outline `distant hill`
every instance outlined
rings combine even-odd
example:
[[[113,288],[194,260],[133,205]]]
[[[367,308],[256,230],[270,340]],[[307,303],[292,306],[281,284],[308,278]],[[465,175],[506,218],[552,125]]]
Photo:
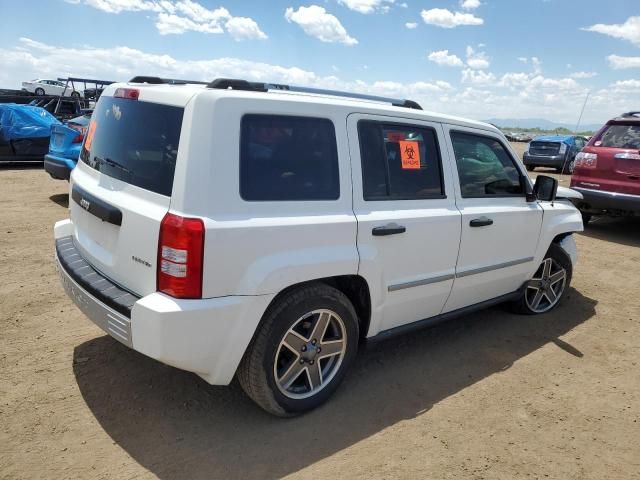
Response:
[[[485,122],[491,123],[499,127],[506,128],[517,128],[530,129],[539,128],[543,130],[554,130],[560,128],[565,128],[573,131],[576,125],[567,123],[558,123],[543,119],[529,118],[522,119],[493,119],[485,120]],[[596,131],[603,125],[599,124],[582,124],[578,127],[580,131]]]

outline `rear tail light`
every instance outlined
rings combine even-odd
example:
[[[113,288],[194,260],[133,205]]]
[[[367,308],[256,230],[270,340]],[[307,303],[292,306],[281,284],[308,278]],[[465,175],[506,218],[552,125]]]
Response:
[[[161,222],[158,251],[157,290],[177,298],[202,298],[202,280],[205,230],[203,220],[195,218],[185,218],[168,212]]]
[[[114,97],[117,98],[122,98],[134,100],[138,100],[139,96],[139,92],[140,93],[138,89],[126,88],[118,88],[115,90]]]
[[[69,123],[68,127],[79,132],[72,140],[72,143],[82,143],[88,127]]]
[[[574,166],[582,168],[590,168],[592,169],[597,167],[597,154],[591,153],[579,152],[575,158],[575,162]]]

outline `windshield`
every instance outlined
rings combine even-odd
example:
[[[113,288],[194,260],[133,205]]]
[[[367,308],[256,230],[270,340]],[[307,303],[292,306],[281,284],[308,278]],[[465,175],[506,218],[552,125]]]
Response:
[[[600,137],[593,145],[597,147],[607,147],[631,149],[640,149],[640,124],[635,123],[633,124],[619,124],[609,125],[606,130],[602,133]]]
[[[172,187],[184,108],[111,97],[101,97],[92,116],[80,158],[84,163],[106,175],[163,195],[170,196]]]

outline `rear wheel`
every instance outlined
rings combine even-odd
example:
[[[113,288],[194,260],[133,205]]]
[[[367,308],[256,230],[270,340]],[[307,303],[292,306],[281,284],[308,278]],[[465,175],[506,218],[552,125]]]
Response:
[[[279,300],[266,313],[260,328],[248,349],[238,369],[238,380],[244,391],[261,407],[268,412],[280,416],[291,416],[316,408],[329,398],[343,379],[357,352],[359,326],[356,312],[347,297],[336,289],[324,284],[314,284],[291,291]]]
[[[590,222],[592,218],[592,214],[583,212],[581,212],[583,224],[585,226]]]
[[[530,315],[548,312],[559,304],[570,284],[572,276],[572,265],[569,256],[559,245],[552,243],[543,260],[531,279],[527,282],[521,296],[513,305],[516,312]]]
[[[75,91],[74,90],[71,94],[71,97],[76,99],[80,98],[80,96],[79,92]]]
[[[39,96],[43,96],[45,94],[44,89],[43,89],[39,87],[35,89],[35,94]]]

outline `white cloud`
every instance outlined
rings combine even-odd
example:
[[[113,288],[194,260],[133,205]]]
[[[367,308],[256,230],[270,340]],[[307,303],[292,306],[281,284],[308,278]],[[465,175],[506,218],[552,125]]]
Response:
[[[236,41],[254,39],[264,40],[268,38],[253,19],[246,17],[233,17],[225,7],[209,9],[199,3],[192,0],[65,0],[69,3],[76,4],[83,4],[111,14],[119,14],[123,12],[150,12],[156,14],[155,25],[161,35],[180,34],[190,31],[212,34],[221,34],[227,31]]]
[[[395,0],[338,0],[339,3],[356,12],[364,14],[370,14],[376,12],[387,13],[390,8],[390,4],[394,4]]]
[[[468,10],[472,10],[478,8],[481,4],[480,0],[460,0],[460,4],[461,8]]]
[[[411,29],[416,29],[418,25],[416,22],[408,22],[406,23],[405,24],[406,28]]]
[[[542,61],[537,57],[531,57],[531,63],[533,67],[534,73],[538,74],[542,72]]]
[[[456,67],[460,67],[464,65],[463,61],[459,57],[454,54],[450,55],[448,50],[443,50],[439,51],[435,51],[428,54],[427,59],[439,65],[443,66]]]
[[[577,79],[585,79],[592,78],[598,75],[597,72],[591,72],[579,71],[581,72],[575,72],[568,75],[572,78]]]
[[[489,67],[490,63],[488,58],[484,52],[476,52],[471,46],[467,46],[466,50],[467,60],[467,65],[473,69],[485,69]]]
[[[640,80],[634,79],[629,80],[617,81],[610,86],[614,89],[621,92],[640,92]]]
[[[581,29],[585,31],[595,32],[621,39],[629,41],[638,46],[640,46],[640,16],[631,16],[622,24],[597,24],[587,27]]]
[[[261,31],[257,24],[253,19],[246,17],[233,17],[226,22],[225,26],[229,34],[237,41],[253,39],[267,39],[267,35]]]
[[[288,7],[285,12],[285,17],[288,22],[292,22],[298,24],[303,30],[308,35],[316,38],[323,42],[330,43],[342,43],[346,45],[354,45],[358,43],[356,39],[348,35],[347,31],[336,17],[328,12],[322,7],[316,5],[312,5],[308,7],[301,6],[296,12],[292,7]]]
[[[613,54],[607,57],[610,67],[617,70],[621,69],[636,68],[640,68],[640,57],[628,57],[620,56]]]
[[[335,72],[327,76],[297,67],[250,61],[238,58],[218,58],[186,60],[166,55],[159,55],[123,46],[104,48],[49,45],[23,37],[15,46],[0,46],[0,65],[12,65],[11,69],[0,69],[0,85],[19,88],[22,80],[42,76],[60,77],[68,75],[121,81],[129,79],[136,75],[155,75],[171,78],[186,78],[209,81],[217,77],[242,78],[249,80],[311,86],[376,95],[384,95],[415,100],[428,110],[477,119],[496,118],[545,118],[556,121],[575,121],[588,90],[576,80],[569,78],[547,78],[540,74],[511,72],[498,76],[494,73],[469,69],[463,70],[464,84],[452,84],[436,78],[426,81],[404,82],[393,81],[393,72],[388,79],[371,82],[354,79],[340,79]],[[640,79],[629,79],[616,82],[593,91],[584,114],[584,123],[601,123],[640,102]]]
[[[517,60],[523,63],[528,63],[528,58],[526,57],[518,57]]]
[[[161,12],[165,10],[160,4],[160,2],[148,0],[73,0],[66,3],[76,4],[83,3],[103,11],[116,14],[128,11],[148,11]]]
[[[421,14],[423,21],[427,24],[433,25],[444,28],[453,28],[465,25],[482,25],[484,20],[470,13],[452,12],[447,9],[436,8],[428,10],[422,10]]]
[[[462,77],[461,82],[476,85],[488,85],[492,84],[496,82],[496,78],[493,73],[470,69],[464,69],[462,72]]]

